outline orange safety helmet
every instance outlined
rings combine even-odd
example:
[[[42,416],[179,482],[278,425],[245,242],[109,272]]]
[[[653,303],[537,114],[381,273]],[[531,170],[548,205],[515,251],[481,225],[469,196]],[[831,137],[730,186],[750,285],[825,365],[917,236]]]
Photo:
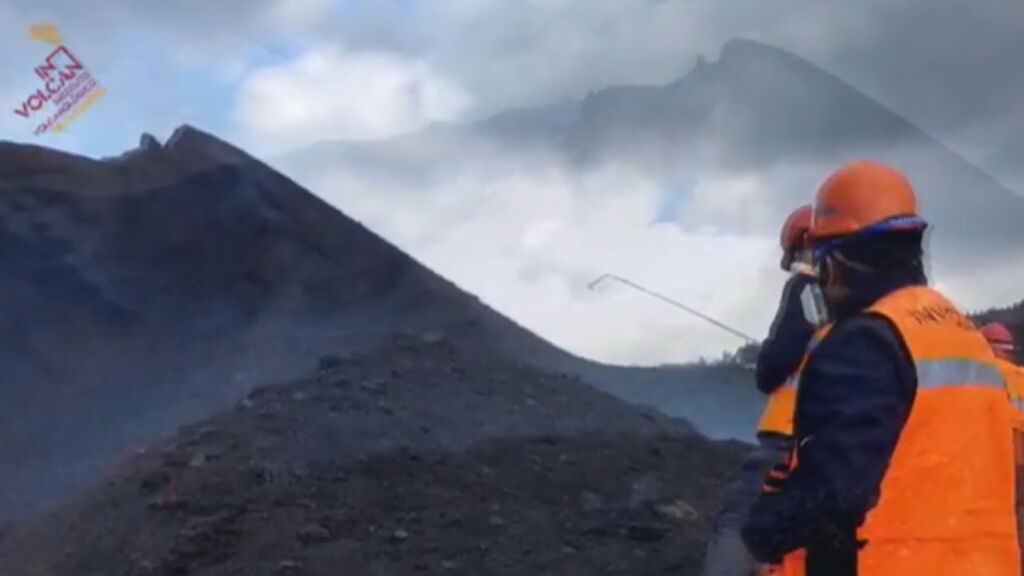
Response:
[[[981,332],[995,352],[1002,357],[1011,357],[1015,350],[1015,340],[1013,335],[1006,326],[998,322],[989,322],[982,327]]]
[[[797,250],[802,247],[806,240],[806,235],[810,229],[813,210],[812,205],[805,205],[796,209],[787,217],[782,228],[780,236],[780,245],[785,252],[792,252]]]
[[[846,164],[830,175],[817,191],[809,235],[813,241],[831,238],[843,237],[867,231],[922,230],[926,227],[925,221],[918,215],[915,193],[908,179],[902,173],[891,167],[874,161],[860,160]]]

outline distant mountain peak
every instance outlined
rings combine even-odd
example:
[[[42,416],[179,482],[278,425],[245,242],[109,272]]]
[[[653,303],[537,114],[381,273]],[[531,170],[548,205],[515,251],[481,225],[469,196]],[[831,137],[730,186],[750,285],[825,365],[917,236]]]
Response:
[[[232,164],[252,160],[252,157],[240,149],[209,133],[184,123],[176,129],[168,139],[164,148],[176,155],[192,160],[201,158],[208,162],[225,163]]]
[[[162,145],[156,137],[146,131],[140,138],[139,149],[148,151],[161,149]]]
[[[204,141],[216,138],[211,135],[188,124],[182,124],[175,129],[167,140],[166,145],[169,148],[177,148],[195,141]]]
[[[720,51],[718,64],[729,61],[757,59],[762,60],[767,57],[794,62],[804,62],[803,59],[790,52],[772,45],[745,38],[732,38],[725,43]]]

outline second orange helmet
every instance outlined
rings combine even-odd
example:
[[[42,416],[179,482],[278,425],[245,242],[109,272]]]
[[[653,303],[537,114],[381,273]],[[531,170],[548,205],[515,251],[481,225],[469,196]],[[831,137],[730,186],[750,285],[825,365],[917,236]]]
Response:
[[[780,245],[785,252],[794,251],[802,247],[805,241],[805,237],[809,230],[811,224],[812,214],[812,205],[804,205],[794,210],[787,218],[783,225],[780,235]]]

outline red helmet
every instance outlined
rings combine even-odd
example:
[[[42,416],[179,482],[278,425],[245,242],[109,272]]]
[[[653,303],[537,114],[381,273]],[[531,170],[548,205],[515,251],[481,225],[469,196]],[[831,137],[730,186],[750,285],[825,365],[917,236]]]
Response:
[[[780,234],[780,245],[785,252],[792,252],[804,246],[805,238],[810,228],[813,210],[811,205],[805,205],[798,208],[791,213],[785,221]]]
[[[1006,355],[1012,355],[1015,349],[1015,340],[1013,335],[1006,326],[998,322],[990,322],[982,327],[981,331],[984,336],[992,348],[998,353],[1002,353]]]

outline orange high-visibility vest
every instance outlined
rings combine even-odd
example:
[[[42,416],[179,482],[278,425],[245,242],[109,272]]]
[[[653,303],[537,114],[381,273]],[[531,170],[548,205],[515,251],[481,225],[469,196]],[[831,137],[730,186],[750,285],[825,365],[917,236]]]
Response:
[[[1013,423],[1014,453],[1016,477],[1016,505],[1018,536],[1018,542],[1024,549],[1024,369],[1004,360],[996,360],[1006,382],[1006,387],[1013,415]]]
[[[1019,470],[1024,470],[1024,369],[1008,361],[997,359],[997,363],[1006,383],[1006,388],[1012,411],[1015,446],[1015,461]],[[1024,479],[1018,473],[1018,481]]]
[[[785,382],[769,396],[764,410],[759,421],[757,429],[758,435],[765,434],[777,434],[789,437],[793,435],[793,418],[795,410],[798,377],[809,357],[810,353],[828,332],[830,325],[826,325],[815,332],[808,345],[807,351],[795,371]]]
[[[1006,389],[1011,403],[1014,428],[1018,430],[1024,430],[1024,368],[1023,368],[1005,360],[997,359],[996,362],[1006,382]]]
[[[941,294],[927,287],[909,287],[890,294],[869,309],[893,321],[914,362],[917,376],[916,396],[880,487],[879,500],[858,530],[857,539],[866,542],[858,554],[858,576],[1020,576],[1020,559],[1014,511],[1014,458],[1010,406],[993,353],[976,327]],[[784,563],[787,576],[805,575],[802,550],[786,556]]]

